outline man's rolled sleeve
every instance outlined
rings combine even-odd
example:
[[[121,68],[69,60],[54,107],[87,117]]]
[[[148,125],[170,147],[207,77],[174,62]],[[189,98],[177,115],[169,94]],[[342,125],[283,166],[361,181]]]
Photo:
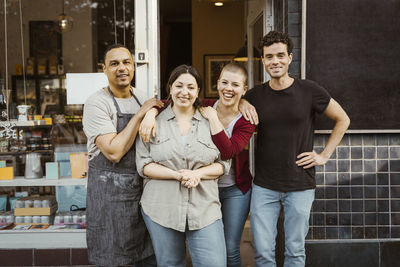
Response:
[[[83,129],[88,138],[95,140],[98,136],[111,133],[116,133],[117,131],[115,126],[113,123],[113,119],[107,111],[97,103],[87,103],[84,107],[83,125]]]

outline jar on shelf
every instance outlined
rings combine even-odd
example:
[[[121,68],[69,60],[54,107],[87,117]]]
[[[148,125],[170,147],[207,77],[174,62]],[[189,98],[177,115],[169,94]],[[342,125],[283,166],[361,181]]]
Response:
[[[24,223],[24,217],[22,216],[16,216],[15,219],[15,223]]]
[[[40,200],[34,200],[34,208],[41,208],[42,206],[42,201]]]
[[[25,203],[24,200],[17,200],[15,204],[15,208],[24,208],[25,207]]]
[[[33,208],[33,201],[28,199],[29,200],[25,200],[24,203],[25,208]]]
[[[50,217],[48,216],[40,216],[40,222],[45,224],[49,224],[50,222]]]
[[[5,137],[1,137],[0,140],[0,152],[8,152],[8,150],[9,140]]]
[[[12,212],[7,212],[6,215],[6,219],[5,217],[6,223],[13,223],[14,221],[14,216]]]
[[[33,216],[32,221],[32,223],[36,223],[37,224],[41,223],[41,216]]]
[[[33,219],[33,217],[31,216],[24,216],[24,223],[32,223]]]
[[[48,199],[43,199],[42,202],[42,207],[50,207],[50,203]]]

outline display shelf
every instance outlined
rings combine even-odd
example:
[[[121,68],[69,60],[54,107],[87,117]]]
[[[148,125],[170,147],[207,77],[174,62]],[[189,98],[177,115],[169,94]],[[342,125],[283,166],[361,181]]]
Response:
[[[80,178],[62,177],[58,179],[48,179],[44,178],[36,179],[28,179],[23,176],[16,176],[18,177],[14,177],[14,179],[10,180],[0,180],[0,187],[4,187],[9,186],[9,187],[16,186],[58,186],[79,185],[86,185],[87,183],[87,178]]]
[[[12,151],[6,152],[0,152],[0,156],[3,155],[22,155],[30,153],[39,153],[43,154],[54,153],[54,150],[50,149],[46,149],[48,150],[41,150],[25,151],[20,151],[10,152]]]
[[[50,124],[46,124],[46,121],[44,120],[33,120],[23,121],[19,121],[15,119],[12,119],[8,121],[0,121],[0,127],[8,126],[25,127],[31,127],[35,126],[46,127],[52,127],[52,125]]]
[[[15,249],[34,248],[38,249],[71,248],[86,248],[86,229],[60,230],[52,230],[44,229],[42,230],[0,230],[0,249]]]

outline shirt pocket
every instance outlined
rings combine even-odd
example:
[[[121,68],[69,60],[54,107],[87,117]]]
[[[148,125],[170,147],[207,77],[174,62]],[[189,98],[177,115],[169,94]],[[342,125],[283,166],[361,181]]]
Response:
[[[172,141],[169,137],[165,136],[159,136],[149,142],[151,142],[150,149],[150,156],[154,162],[158,163],[162,163],[167,161],[171,159],[173,155],[171,151],[173,147],[172,146]]]
[[[198,150],[196,147],[197,153],[197,154],[202,164],[207,165],[213,163],[218,159],[219,153],[218,149],[216,147],[213,143],[211,139],[203,137],[204,136],[198,136],[197,139],[197,144]]]

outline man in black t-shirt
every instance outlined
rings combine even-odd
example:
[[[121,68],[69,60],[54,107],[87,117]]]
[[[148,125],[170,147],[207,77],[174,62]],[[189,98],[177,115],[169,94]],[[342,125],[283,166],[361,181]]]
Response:
[[[304,244],[308,229],[308,223],[315,190],[315,166],[325,164],[342,138],[349,125],[350,121],[344,110],[328,93],[324,88],[311,81],[291,78],[288,73],[289,66],[292,60],[292,54],[293,44],[287,34],[273,31],[264,36],[262,43],[263,51],[262,60],[266,71],[271,77],[270,81],[255,87],[246,94],[244,98],[256,108],[259,118],[258,133],[255,162],[256,168],[251,202],[250,217],[255,246],[255,262],[258,267],[275,266],[275,240],[277,232],[277,222],[282,205],[284,209],[285,253],[285,267],[305,266],[305,251]],[[313,151],[314,122],[316,113],[323,113],[328,117],[336,122],[334,129],[323,151],[319,154]]]

